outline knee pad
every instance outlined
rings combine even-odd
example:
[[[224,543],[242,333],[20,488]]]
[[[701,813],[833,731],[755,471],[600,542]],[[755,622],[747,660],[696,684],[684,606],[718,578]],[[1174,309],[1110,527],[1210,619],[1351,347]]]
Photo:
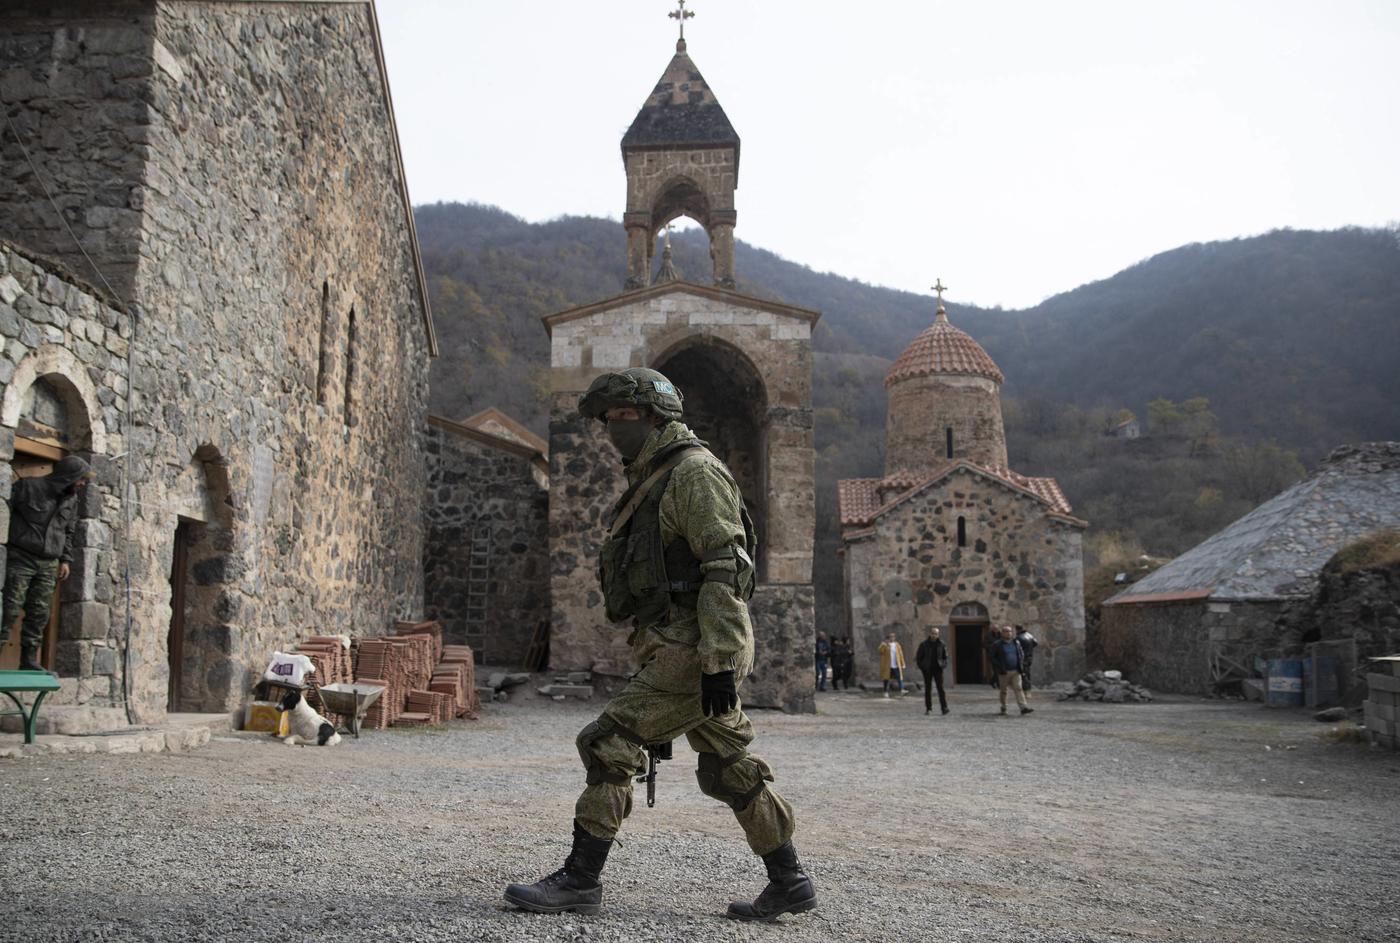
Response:
[[[744,751],[724,757],[714,753],[699,752],[696,774],[700,790],[706,795],[726,803],[736,812],[743,812],[766,787],[766,783],[774,780],[771,770],[765,762]]]
[[[589,786],[607,782],[614,785],[629,785],[638,764],[635,758],[619,764],[616,750],[607,750],[609,738],[616,738],[633,744],[632,753],[639,754],[639,747],[644,742],[631,731],[623,727],[607,715],[604,714],[581,730],[576,739],[576,746],[587,772],[586,781]]]

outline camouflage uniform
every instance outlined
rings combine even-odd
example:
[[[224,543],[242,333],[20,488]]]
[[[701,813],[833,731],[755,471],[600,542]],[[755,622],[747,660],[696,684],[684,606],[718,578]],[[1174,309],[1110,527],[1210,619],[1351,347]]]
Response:
[[[22,608],[25,613],[21,638],[21,668],[42,670],[36,660],[50,615],[51,605],[61,566],[71,564],[78,513],[78,485],[90,476],[89,464],[78,456],[68,456],[56,463],[52,472],[46,476],[19,479],[14,482],[10,500],[10,524],[7,541],[7,557],[3,596],[3,623],[0,627],[0,645],[8,640],[10,629]]]
[[[793,808],[767,784],[774,778],[769,765],[746,749],[754,738],[753,726],[741,708],[709,718],[701,710],[700,676],[730,670],[741,680],[753,669],[754,640],[746,604],[726,582],[702,582],[696,611],[674,605],[663,623],[634,629],[628,642],[640,667],[623,691],[610,700],[601,716],[581,732],[576,743],[588,772],[587,785],[576,805],[576,819],[592,835],[610,840],[631,810],[633,777],[644,764],[643,744],[668,742],[682,735],[699,755],[697,773],[701,791],[730,805],[754,853],[765,855],[787,842],[794,832]],[[704,449],[692,449],[676,467],[660,500],[662,540],[665,545],[683,537],[697,558],[745,539],[738,488],[722,463]],[[626,471],[633,484],[649,471],[651,457],[675,443],[698,440],[684,424],[674,421],[659,427]],[[701,563],[702,572],[735,567],[732,557]]]
[[[682,395],[663,375],[644,367],[598,376],[580,401],[580,414],[605,422],[609,438],[625,458],[629,488],[616,509],[598,559],[605,608],[610,621],[633,620],[629,643],[640,669],[576,739],[588,783],[576,803],[572,850],[562,868],[532,884],[510,883],[503,896],[513,905],[536,913],[599,912],[603,891],[600,877],[615,836],[631,809],[634,777],[645,768],[643,746],[667,744],[683,734],[698,755],[697,777],[701,791],[731,806],[753,852],[761,856],[770,881],[755,900],[731,902],[726,916],[743,920],[767,920],[816,908],[816,893],[793,847],[793,808],[768,785],[774,779],[769,765],[746,750],[755,735],[737,694],[754,663],[754,641],[746,601],[753,593],[755,538],[736,483],[726,467],[681,423]]]
[[[22,609],[24,613],[21,636],[21,646],[25,649],[38,649],[42,644],[45,630],[49,620],[52,600],[58,580],[59,559],[43,559],[17,547],[8,549],[3,594],[3,614],[4,624],[0,629],[0,646],[8,640],[11,626]]]

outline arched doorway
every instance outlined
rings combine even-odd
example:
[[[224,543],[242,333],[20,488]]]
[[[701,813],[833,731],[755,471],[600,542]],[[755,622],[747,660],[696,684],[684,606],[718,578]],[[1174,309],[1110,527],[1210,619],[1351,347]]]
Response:
[[[767,488],[766,435],[767,397],[762,377],[749,359],[736,348],[716,338],[702,336],[690,338],[658,357],[653,366],[671,380],[684,394],[684,421],[728,467],[736,480],[758,536],[759,558],[756,563],[760,583],[767,578]]]
[[[74,385],[59,373],[39,375],[19,394],[11,467],[13,479],[48,475],[57,461],[72,453],[90,457],[91,429],[82,399]],[[61,583],[55,588],[38,660],[47,668],[66,676],[79,675],[78,657],[61,658],[61,612],[66,586]],[[17,668],[20,655],[21,629],[18,624],[11,626],[10,638],[0,651],[0,669]],[[81,574],[86,567],[81,551],[74,549],[73,576]],[[79,518],[87,516],[81,498],[78,510]]]
[[[956,605],[949,616],[950,632],[950,659],[954,667],[953,680],[955,684],[976,684],[987,683],[991,677],[991,669],[986,651],[986,639],[990,624],[988,611],[982,604],[975,602],[964,602]]]

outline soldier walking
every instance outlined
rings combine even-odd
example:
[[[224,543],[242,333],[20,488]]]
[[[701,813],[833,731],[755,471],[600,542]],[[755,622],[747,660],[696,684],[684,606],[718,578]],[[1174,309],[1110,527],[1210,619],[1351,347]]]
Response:
[[[57,583],[68,578],[72,559],[73,535],[78,516],[78,501],[90,475],[88,463],[76,456],[69,456],[58,461],[49,475],[17,479],[12,489],[7,547],[7,563],[3,594],[3,623],[0,627],[0,646],[8,641],[10,629],[22,609],[24,616],[21,633],[20,670],[45,671],[38,659]]]
[[[617,505],[600,554],[600,575],[608,619],[633,621],[629,644],[640,669],[576,740],[586,772],[586,786],[576,804],[571,852],[560,869],[533,884],[509,884],[505,900],[529,911],[597,913],[603,900],[600,876],[615,836],[632,807],[633,778],[644,766],[643,748],[684,736],[698,755],[697,779],[702,792],[727,804],[767,869],[768,883],[755,900],[731,903],[726,916],[742,920],[766,920],[815,908],[817,896],[792,844],[794,809],[769,785],[774,779],[770,765],[747,750],[756,733],[740,705],[738,689],[753,667],[754,641],[746,602],[754,590],[754,531],[731,473],[682,422],[682,394],[657,370],[634,368],[597,377],[578,403],[582,416],[603,421],[623,460],[629,487]]]

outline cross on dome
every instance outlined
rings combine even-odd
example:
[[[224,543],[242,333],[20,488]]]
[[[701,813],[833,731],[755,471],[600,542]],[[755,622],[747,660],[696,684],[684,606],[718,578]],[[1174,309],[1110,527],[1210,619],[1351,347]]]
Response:
[[[678,19],[680,28],[679,43],[684,43],[684,21],[695,16],[695,12],[685,10],[685,4],[686,0],[678,0],[678,9],[668,13],[668,18]]]
[[[940,278],[937,278],[934,286],[931,286],[937,295],[937,307],[936,314],[937,320],[943,321],[947,321],[946,310],[944,307],[942,298],[943,292],[947,290],[947,286],[943,285]]]

